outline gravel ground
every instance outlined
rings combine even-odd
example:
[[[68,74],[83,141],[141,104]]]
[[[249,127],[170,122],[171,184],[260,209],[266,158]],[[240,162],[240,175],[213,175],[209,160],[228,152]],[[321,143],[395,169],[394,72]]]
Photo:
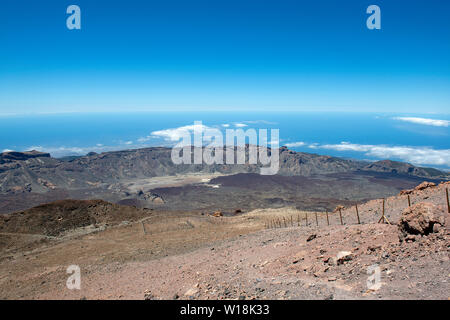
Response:
[[[353,209],[349,208],[344,215],[346,225],[340,226],[335,214],[331,216],[332,226],[324,225],[323,215],[318,228],[314,225],[259,230],[254,226],[238,232],[240,224],[232,225],[233,234],[210,241],[205,235],[207,242],[194,249],[175,252],[137,261],[125,257],[139,245],[129,241],[127,245],[114,245],[121,228],[132,230],[133,226],[126,226],[99,233],[107,241],[104,233],[109,233],[109,258],[101,263],[93,258],[93,254],[75,241],[69,246],[63,243],[45,249],[48,256],[55,257],[57,251],[65,260],[56,257],[52,264],[39,263],[46,252],[28,253],[17,260],[1,263],[9,268],[1,273],[0,282],[1,296],[5,298],[52,299],[446,299],[450,299],[450,266],[449,215],[446,213],[446,226],[435,233],[415,237],[415,241],[399,242],[398,225],[378,224],[380,200],[374,200],[359,206],[362,225],[355,224],[350,219]],[[410,195],[414,202],[426,201],[439,205],[440,210],[444,211],[445,185],[414,192]],[[71,254],[74,261],[81,261],[81,290],[70,290],[66,288],[66,269]],[[407,199],[404,195],[387,199],[386,213],[391,222],[397,222]],[[374,287],[367,283],[371,276],[370,267],[380,276],[379,287]],[[21,276],[13,275],[12,265],[22,270]],[[32,268],[22,269],[24,263],[34,264]],[[84,238],[86,248],[90,245],[89,239]],[[259,215],[254,212],[248,214],[250,218]]]

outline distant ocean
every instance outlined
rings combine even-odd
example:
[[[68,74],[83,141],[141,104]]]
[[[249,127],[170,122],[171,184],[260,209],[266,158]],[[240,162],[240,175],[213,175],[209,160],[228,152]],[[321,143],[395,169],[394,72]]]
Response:
[[[280,145],[287,145],[292,150],[373,161],[388,158],[394,160],[406,161],[417,165],[433,167],[450,170],[450,115],[415,115],[360,113],[325,113],[301,112],[295,113],[235,112],[231,113],[221,112],[152,112],[145,113],[96,113],[84,114],[80,113],[4,116],[0,116],[0,151],[11,150],[23,151],[33,149],[50,152],[55,158],[71,155],[83,155],[91,151],[100,152],[154,146],[170,146],[174,141],[168,141],[164,133],[184,126],[193,125],[194,121],[202,121],[204,126],[220,128],[223,132],[227,128],[280,129]],[[163,131],[163,134],[151,135],[156,131]]]

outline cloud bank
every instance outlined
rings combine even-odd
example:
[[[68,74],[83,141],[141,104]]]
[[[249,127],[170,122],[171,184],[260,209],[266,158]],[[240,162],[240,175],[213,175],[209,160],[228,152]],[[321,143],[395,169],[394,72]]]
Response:
[[[450,125],[450,121],[448,120],[442,120],[425,118],[413,117],[395,117],[392,119],[396,120],[413,123],[416,124],[426,125],[440,127],[449,127]]]
[[[435,149],[428,147],[400,146],[376,145],[369,145],[355,144],[347,142],[342,142],[339,144],[326,144],[322,145],[318,144],[313,144],[308,147],[315,149],[326,149],[340,151],[346,151],[363,152],[367,156],[375,157],[381,159],[389,159],[393,158],[408,162],[417,165],[437,165],[450,167],[450,149]]]
[[[296,147],[300,147],[306,145],[306,143],[304,142],[291,142],[293,143],[288,143],[284,144],[286,147],[291,148]]]

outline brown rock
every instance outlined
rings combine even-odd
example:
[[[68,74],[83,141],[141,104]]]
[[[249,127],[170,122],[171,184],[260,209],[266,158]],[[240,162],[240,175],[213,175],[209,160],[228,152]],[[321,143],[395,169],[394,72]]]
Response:
[[[426,182],[423,182],[413,189],[416,190],[423,190],[428,188],[435,187],[436,185],[435,183],[424,181]]]
[[[345,209],[345,207],[341,205],[338,205],[333,211],[333,213],[339,212],[340,209],[341,211]]]
[[[400,196],[403,195],[411,194],[414,190],[415,189],[412,189],[408,190],[401,190],[399,194]]]
[[[343,264],[344,262],[349,261],[353,259],[353,254],[349,251],[340,251],[337,255],[336,257],[337,261],[337,265]]]
[[[220,217],[223,216],[222,212],[221,211],[218,211],[214,212],[212,216],[216,217]]]
[[[435,224],[444,225],[444,211],[439,207],[431,203],[421,202],[416,204],[411,207],[407,208],[402,212],[402,216],[398,224],[399,230],[403,238],[404,237],[409,234],[416,235],[427,235],[432,232]]]

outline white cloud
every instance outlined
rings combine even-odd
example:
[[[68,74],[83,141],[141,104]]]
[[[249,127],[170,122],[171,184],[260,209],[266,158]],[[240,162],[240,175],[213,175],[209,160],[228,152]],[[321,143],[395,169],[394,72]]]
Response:
[[[92,147],[88,148],[74,147],[67,147],[63,146],[59,147],[50,147],[36,146],[32,146],[26,149],[27,150],[36,150],[42,152],[46,152],[50,153],[53,157],[60,157],[70,155],[84,155],[91,151],[95,151],[101,149],[103,149],[103,147]]]
[[[450,121],[446,120],[431,119],[427,118],[411,117],[394,117],[393,119],[401,121],[407,122],[424,125],[435,126],[442,127],[446,127],[450,126]]]
[[[234,123],[235,127],[242,128],[243,127],[247,127],[248,125],[244,123],[235,123],[235,125]]]
[[[105,146],[101,144],[97,144],[93,146],[79,147],[71,147],[63,146],[57,147],[35,146],[31,146],[23,150],[24,151],[35,150],[50,153],[52,157],[58,158],[66,156],[83,156],[90,152],[95,152],[97,153],[124,150],[124,145],[128,146],[125,148],[138,148],[147,147],[150,145],[136,145],[128,143],[130,141],[114,146]]]
[[[147,137],[141,137],[136,140],[140,143],[143,143],[148,141],[153,137],[149,136],[145,136]]]
[[[402,146],[374,145],[353,144],[348,142],[342,142],[339,144],[328,144],[322,145],[314,144],[309,147],[315,149],[319,148],[340,151],[347,151],[364,152],[366,156],[370,156],[382,159],[389,159],[393,158],[412,163],[416,165],[439,165],[450,166],[450,149],[435,149],[428,147]]]
[[[181,140],[183,137],[190,136],[196,131],[200,133],[203,133],[208,130],[218,130],[213,128],[206,126],[202,124],[196,124],[192,125],[189,125],[176,128],[166,129],[165,130],[153,131],[150,136],[162,138],[167,141],[175,142]]]
[[[228,128],[230,125],[231,124],[222,124],[223,127]]]
[[[126,145],[130,145],[134,143],[131,141],[126,141],[125,143]]]
[[[296,147],[300,147],[305,145],[305,142],[300,142],[302,141],[298,142],[286,143],[285,146],[289,148]]]

